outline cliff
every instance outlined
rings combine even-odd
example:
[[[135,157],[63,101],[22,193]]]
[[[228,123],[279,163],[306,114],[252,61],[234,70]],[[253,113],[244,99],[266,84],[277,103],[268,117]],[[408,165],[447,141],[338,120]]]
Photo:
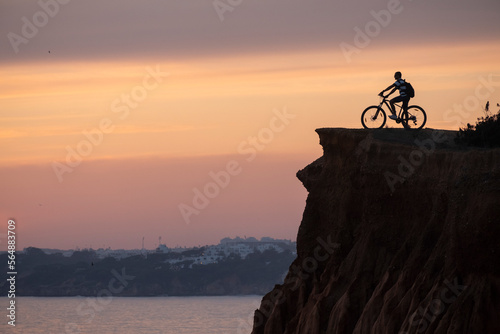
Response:
[[[363,130],[341,129],[317,129],[324,155],[298,172],[297,176],[309,193],[297,238],[297,257],[290,267],[283,285],[278,285],[263,298],[260,308],[255,311],[253,334],[388,333],[500,333],[500,149],[475,149],[459,147],[454,144],[455,132],[428,129],[416,132],[396,129]]]

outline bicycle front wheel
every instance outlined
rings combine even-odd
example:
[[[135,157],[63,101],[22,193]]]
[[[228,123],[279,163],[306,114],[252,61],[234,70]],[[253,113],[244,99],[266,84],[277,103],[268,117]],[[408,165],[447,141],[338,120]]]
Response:
[[[402,120],[403,126],[407,129],[422,129],[426,123],[427,117],[425,112],[420,106],[414,105],[408,107],[407,111],[408,112],[403,114]]]
[[[361,117],[361,121],[364,128],[369,129],[376,129],[381,128],[385,125],[387,117],[383,109],[378,106],[370,106],[363,111]]]

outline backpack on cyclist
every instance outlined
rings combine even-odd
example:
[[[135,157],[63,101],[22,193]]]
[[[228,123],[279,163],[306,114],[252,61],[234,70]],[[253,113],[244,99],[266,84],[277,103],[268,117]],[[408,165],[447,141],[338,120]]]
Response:
[[[405,85],[406,87],[405,91],[408,97],[409,96],[410,98],[414,98],[415,94],[415,91],[413,87],[410,83],[405,81]]]

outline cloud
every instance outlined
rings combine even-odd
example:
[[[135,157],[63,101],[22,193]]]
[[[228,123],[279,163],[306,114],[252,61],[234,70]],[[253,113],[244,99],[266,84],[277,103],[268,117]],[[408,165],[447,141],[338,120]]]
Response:
[[[83,2],[74,1],[59,6],[58,10],[27,44],[19,44],[19,51],[16,55],[6,36],[10,32],[22,35],[23,17],[31,21],[36,13],[42,10],[38,2],[19,2],[2,5],[2,17],[0,21],[0,29],[4,34],[0,55],[1,62],[40,59],[88,59],[149,57],[178,58],[237,53],[255,53],[322,48],[337,48],[340,42],[353,42],[355,26],[363,30],[367,23],[374,20],[374,14],[396,5],[401,11],[391,16],[389,23],[378,37],[379,43],[398,43],[403,45],[433,41],[453,41],[497,39],[500,31],[498,23],[500,4],[497,0],[480,0],[472,2],[467,0],[418,1],[404,0],[351,1],[297,0],[257,1],[242,0],[240,4],[225,12],[221,21],[212,1],[174,1],[91,0]]]

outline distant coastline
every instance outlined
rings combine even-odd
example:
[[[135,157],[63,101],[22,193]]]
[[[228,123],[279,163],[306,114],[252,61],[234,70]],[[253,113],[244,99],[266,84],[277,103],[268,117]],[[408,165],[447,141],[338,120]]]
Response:
[[[258,239],[252,238],[225,238],[217,245],[188,248],[169,248],[162,244],[154,250],[131,250],[91,249],[64,251],[41,249],[30,247],[18,252],[18,265],[17,296],[103,296],[107,295],[132,297],[145,296],[206,296],[263,295],[276,284],[282,283],[290,265],[296,257],[296,242],[266,238]],[[0,255],[0,263],[7,263],[7,254]],[[0,286],[0,294],[5,294],[6,284]],[[1,277],[3,282],[7,278]]]

